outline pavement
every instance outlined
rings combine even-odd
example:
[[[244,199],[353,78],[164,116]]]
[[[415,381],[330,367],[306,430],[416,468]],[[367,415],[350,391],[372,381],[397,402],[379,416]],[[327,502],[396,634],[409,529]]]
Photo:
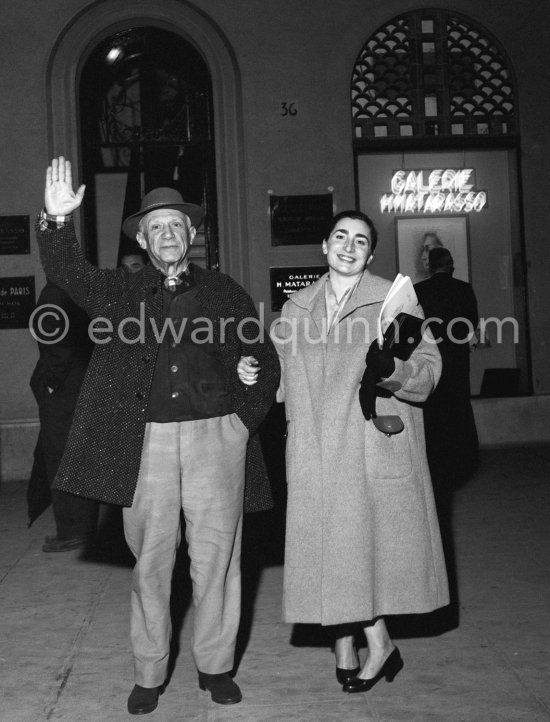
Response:
[[[173,610],[174,625],[171,678],[156,710],[145,718],[154,722],[238,720],[244,722],[338,721],[413,722],[540,722],[550,719],[550,446],[483,450],[479,472],[454,494],[453,543],[447,546],[455,604],[438,614],[388,618],[388,625],[406,664],[391,685],[382,680],[367,694],[345,695],[335,680],[334,661],[327,631],[313,625],[285,625],[281,620],[284,507],[282,489],[275,511],[246,516],[243,575],[244,607],[238,648],[236,680],[242,688],[243,702],[227,707],[213,703],[208,693],[200,691],[189,650],[192,618],[185,548],[180,552],[174,578]],[[0,487],[0,722],[36,722],[46,720],[113,722],[132,719],[125,707],[133,682],[128,623],[129,597],[132,560],[123,540],[119,510],[103,507],[98,542],[88,550],[46,554],[40,550],[45,535],[55,532],[50,507],[27,529],[25,483],[9,482]]]

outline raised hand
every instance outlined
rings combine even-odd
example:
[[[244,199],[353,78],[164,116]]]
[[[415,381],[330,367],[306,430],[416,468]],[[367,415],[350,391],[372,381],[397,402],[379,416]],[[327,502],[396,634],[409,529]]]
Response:
[[[237,367],[237,372],[241,382],[246,385],[253,385],[257,382],[259,369],[258,362],[253,356],[243,357],[240,358]]]
[[[72,174],[71,163],[62,156],[58,158],[53,158],[51,166],[47,168],[45,191],[45,204],[46,212],[51,215],[67,215],[73,213],[81,204],[84,196],[85,186],[81,185],[75,193],[72,186]]]

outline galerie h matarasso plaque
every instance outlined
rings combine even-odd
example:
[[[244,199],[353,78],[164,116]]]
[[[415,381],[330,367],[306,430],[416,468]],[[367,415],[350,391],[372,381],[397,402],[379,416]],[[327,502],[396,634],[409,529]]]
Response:
[[[271,311],[280,311],[283,305],[291,294],[300,289],[308,286],[319,278],[328,271],[328,266],[303,266],[299,267],[270,267]]]

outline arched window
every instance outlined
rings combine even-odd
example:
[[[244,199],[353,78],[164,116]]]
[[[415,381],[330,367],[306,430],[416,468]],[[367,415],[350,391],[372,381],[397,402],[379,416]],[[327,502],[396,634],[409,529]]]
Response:
[[[192,249],[193,260],[211,268],[217,268],[217,235],[215,189],[215,173],[211,82],[207,66],[197,50],[176,34],[155,27],[137,27],[126,29],[108,37],[96,46],[83,67],[79,89],[80,119],[84,181],[88,188],[86,196],[86,235],[89,239],[89,255],[102,265],[102,258],[94,258],[94,236],[101,248],[102,235],[110,235],[118,219],[118,233],[123,217],[139,209],[141,196],[156,186],[169,186],[179,190],[185,200],[202,205],[205,209],[205,222]],[[118,257],[132,249],[132,244],[120,234]]]
[[[497,42],[483,29],[474,27],[471,21],[452,13],[436,10],[419,10],[401,15],[377,30],[364,45],[354,66],[351,88],[353,135],[356,146],[385,139],[416,140],[435,136],[472,141],[472,137],[509,139],[517,133],[517,124],[514,83],[505,54]]]

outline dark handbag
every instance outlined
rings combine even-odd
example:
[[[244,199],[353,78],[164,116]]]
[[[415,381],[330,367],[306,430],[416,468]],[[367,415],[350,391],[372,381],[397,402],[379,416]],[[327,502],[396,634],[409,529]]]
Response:
[[[393,320],[385,331],[382,349],[390,352],[394,357],[404,361],[408,360],[422,338],[424,319],[412,315],[401,311]],[[381,432],[388,436],[399,433],[404,430],[404,424],[400,417],[395,415],[378,416],[375,409],[376,395],[391,395],[389,391],[378,385],[376,376],[367,368],[362,379],[360,390],[360,400],[362,407],[368,408],[367,414],[363,408],[365,417],[372,420],[375,427]]]
[[[391,350],[393,356],[403,361],[408,360],[414,350],[418,345],[422,337],[424,319],[412,315],[404,312],[401,312],[395,317],[386,330],[384,334],[383,349]]]

